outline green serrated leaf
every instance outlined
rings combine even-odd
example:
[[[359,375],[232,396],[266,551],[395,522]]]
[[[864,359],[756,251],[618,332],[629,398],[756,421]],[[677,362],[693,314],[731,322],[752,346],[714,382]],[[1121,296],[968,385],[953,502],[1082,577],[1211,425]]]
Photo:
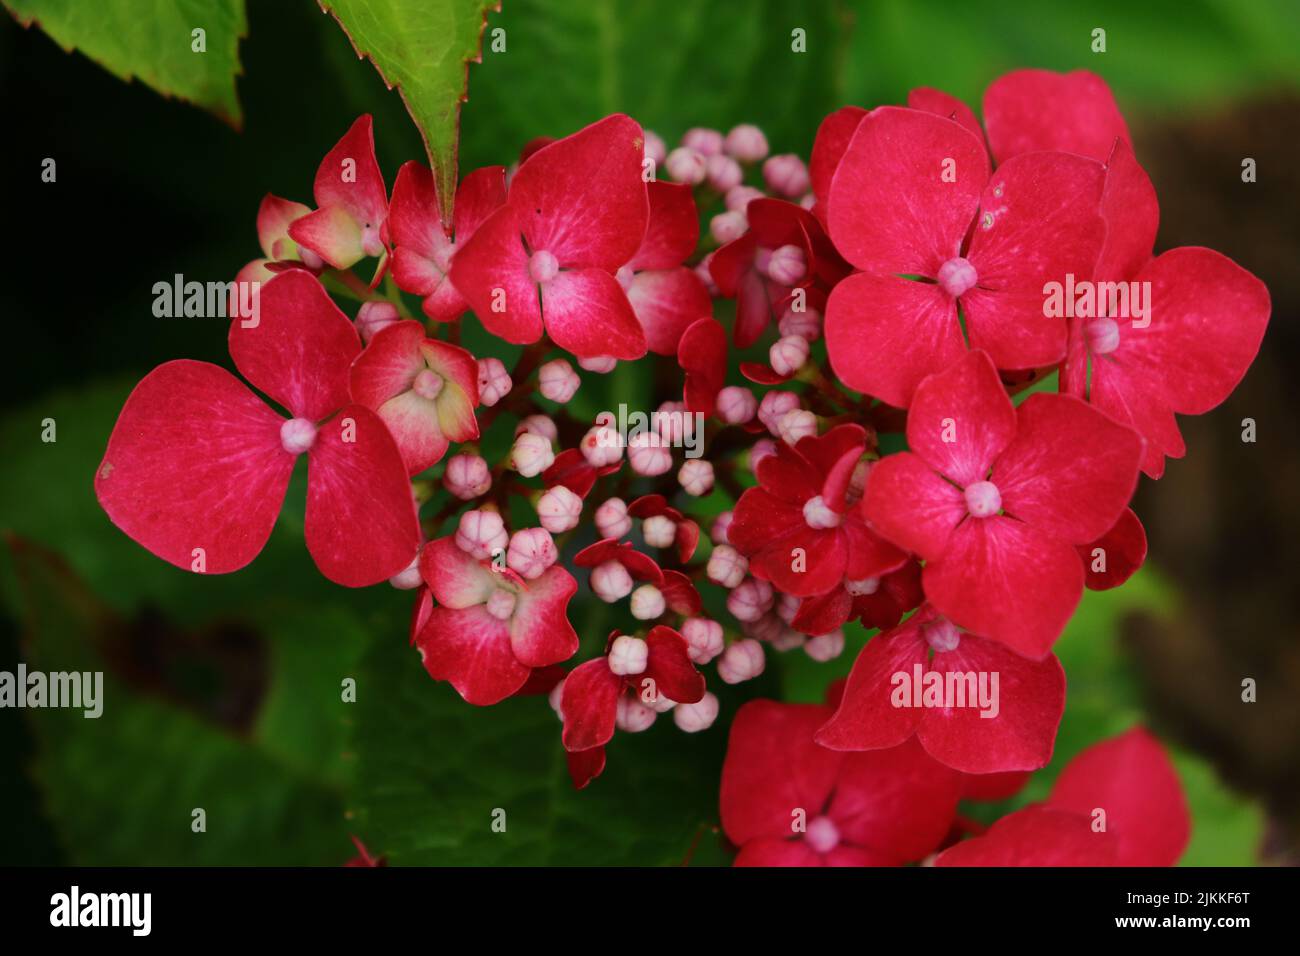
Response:
[[[359,56],[369,58],[390,90],[396,87],[421,133],[436,181],[444,224],[450,224],[457,180],[460,105],[467,99],[468,63],[479,60],[481,39],[487,11],[501,7],[497,0],[319,0],[321,8],[333,15],[345,32]]]
[[[123,80],[138,79],[158,92],[194,103],[238,128],[243,121],[234,78],[241,73],[238,51],[239,40],[248,33],[243,0],[1,0],[24,27],[39,26],[67,51],[78,50]],[[195,30],[203,30],[204,51],[195,52]]]

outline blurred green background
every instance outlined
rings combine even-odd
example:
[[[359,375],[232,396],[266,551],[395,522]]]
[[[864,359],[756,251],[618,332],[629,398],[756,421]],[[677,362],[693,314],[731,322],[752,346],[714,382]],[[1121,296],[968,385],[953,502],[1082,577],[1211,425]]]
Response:
[[[257,252],[254,213],[264,192],[307,201],[316,163],[361,111],[375,114],[378,156],[389,182],[402,160],[424,157],[417,129],[369,63],[358,60],[342,30],[310,0],[249,0],[238,87],[242,132],[194,107],[120,80],[41,33],[0,16],[0,107],[8,132],[3,153],[9,267],[0,302],[9,332],[0,443],[0,668],[105,669],[107,704],[97,722],[60,710],[0,712],[0,863],[339,864],[352,855],[351,834],[393,863],[727,863],[715,826],[719,771],[730,714],[749,695],[817,700],[866,637],[855,633],[841,662],[817,667],[797,651],[771,663],[763,679],[724,695],[724,714],[713,731],[687,738],[666,724],[614,741],[608,772],[581,795],[570,791],[555,716],[535,697],[475,710],[426,677],[406,639],[410,596],[385,588],[349,593],[320,579],[302,546],[302,474],[267,549],[248,570],[229,577],[195,577],[157,561],[114,529],[95,503],[90,481],[122,401],[143,372],[173,357],[229,363],[222,320],[153,318],[151,285],[174,275],[224,281]],[[506,49],[471,67],[462,123],[461,168],[511,161],[532,136],[565,134],[611,111],[628,112],[671,143],[688,127],[759,123],[777,152],[808,154],[819,119],[838,105],[901,102],[911,86],[937,86],[977,104],[988,81],[1014,67],[1090,68],[1111,82],[1162,201],[1160,248],[1197,243],[1220,249],[1265,279],[1274,297],[1274,317],[1257,364],[1224,408],[1183,424],[1190,453],[1158,485],[1144,480],[1137,504],[1153,542],[1150,565],[1121,591],[1089,596],[1059,646],[1070,693],[1054,761],[1013,804],[1044,795],[1057,768],[1086,744],[1145,720],[1173,747],[1196,814],[1187,864],[1295,862],[1300,811],[1299,449],[1291,397],[1300,368],[1296,142],[1300,142],[1300,5],[1289,2],[948,3],[931,0],[808,3],[508,0],[487,24],[505,29]],[[586,380],[582,400],[648,400],[655,383],[639,368]],[[603,605],[586,600],[571,615],[588,645],[615,623]],[[1240,702],[1241,678],[1259,682],[1259,703]],[[1259,442],[1241,444],[1240,420],[1257,419]],[[1258,183],[1241,183],[1242,158],[1258,160]],[[39,182],[43,158],[57,159],[57,183]],[[1093,28],[1107,30],[1107,52],[1090,52]],[[191,810],[206,810],[207,832],[191,832]],[[357,702],[340,700],[340,682],[357,680]],[[507,810],[507,833],[491,831],[494,808]],[[807,53],[790,51],[794,28],[806,31]],[[57,421],[57,442],[40,441],[45,418]],[[988,820],[1005,806],[970,810]]]

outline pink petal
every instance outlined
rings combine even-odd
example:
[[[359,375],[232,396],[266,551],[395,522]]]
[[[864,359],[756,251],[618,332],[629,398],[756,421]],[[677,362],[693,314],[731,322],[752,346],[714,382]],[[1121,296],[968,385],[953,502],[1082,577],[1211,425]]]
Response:
[[[630,542],[619,542],[611,538],[597,542],[582,549],[573,557],[573,564],[578,567],[595,567],[610,560],[618,561],[625,567],[634,579],[649,582],[658,586],[663,584],[663,572],[653,558],[635,549]]]
[[[1152,383],[1141,368],[1132,368],[1104,357],[1093,364],[1089,395],[1091,403],[1116,421],[1132,428],[1145,439],[1145,450],[1142,465],[1143,472],[1153,478],[1162,477],[1166,457],[1182,458],[1186,449],[1173,412],[1164,400],[1152,391]]]
[[[937,857],[934,866],[1011,867],[1112,866],[1117,864],[1117,842],[1109,832],[1092,832],[1090,818],[1051,807],[1035,804],[1000,819],[982,836],[966,840],[946,850]]]
[[[845,841],[899,862],[918,861],[937,848],[949,830],[955,816],[961,784],[960,775],[934,761],[913,739],[893,748],[846,755],[828,812]]]
[[[599,269],[612,273],[635,255],[647,230],[648,204],[642,170],[645,137],[639,125],[627,116],[616,113],[539,150],[520,166],[509,186],[509,204],[516,210],[530,249],[550,251],[564,268]]]
[[[907,407],[918,383],[927,375],[947,367],[959,359],[966,350],[953,299],[935,284],[918,282],[899,277],[861,273],[847,278],[832,289],[826,309],[825,330],[828,355],[835,375],[847,386],[898,407]]]
[[[808,843],[801,839],[782,839],[763,837],[745,842],[732,864],[737,867],[819,867],[825,865],[823,857],[815,852]]]
[[[907,439],[910,448],[930,466],[961,486],[984,480],[994,462],[1016,435],[1016,413],[992,362],[984,352],[968,352],[960,360],[943,371],[927,377],[916,389],[907,422]]]
[[[289,233],[289,227],[292,222],[311,213],[311,209],[304,204],[280,198],[269,193],[262,198],[257,215],[257,228],[260,246],[266,258],[272,260],[288,259],[296,257],[296,249],[292,248]]]
[[[1150,260],[1159,224],[1159,209],[1155,190],[1148,176],[1138,163],[1127,140],[1117,139],[1107,161],[1101,211],[1107,223],[1107,237],[1095,270],[1098,281],[1125,281],[1130,279]]]
[[[655,681],[656,691],[679,703],[697,703],[702,699],[705,691],[705,681],[703,675],[696,670],[689,656],[689,647],[686,641],[679,633],[664,625],[652,627],[645,639],[648,646],[648,657],[646,669],[635,681],[639,688],[644,677]]]
[[[528,680],[531,670],[518,661],[513,653],[507,623],[489,614],[485,607],[478,605],[459,609],[435,607],[416,642],[427,671],[433,679],[450,682],[467,703],[478,705],[494,704],[512,695]]]
[[[962,493],[939,475],[919,457],[909,452],[900,452],[882,459],[871,468],[862,503],[862,513],[869,526],[890,542],[927,560],[933,560],[945,553],[951,532],[968,512]]]
[[[826,116],[819,126],[814,143],[809,165],[809,171],[813,192],[817,201],[814,212],[824,224],[833,177],[858,125],[868,111],[860,107],[845,106]]]
[[[466,608],[487,602],[497,583],[494,574],[487,566],[458,547],[452,535],[427,542],[420,556],[420,574],[440,604],[455,609]]]
[[[572,753],[605,745],[612,737],[615,729],[618,699],[625,687],[624,680],[610,670],[606,658],[600,657],[583,663],[570,672],[564,683],[561,698],[561,711],[565,719],[562,737],[564,748]]]
[[[415,378],[427,365],[419,347],[425,339],[424,325],[417,321],[409,320],[395,323],[382,329],[375,335],[353,363],[350,372],[350,393],[353,400],[376,409],[390,399],[410,390]]]
[[[261,288],[258,324],[245,328],[245,320],[233,321],[229,334],[229,351],[238,369],[248,381],[298,417],[318,422],[339,409],[348,399],[349,367],[362,348],[354,326],[331,300],[317,279],[304,270],[296,269],[282,273]]]
[[[582,790],[594,779],[602,773],[606,764],[606,755],[605,748],[601,746],[578,752],[566,752],[567,764],[573,786],[577,790]]]
[[[507,205],[500,208],[485,220],[467,244],[458,250],[452,261],[451,280],[488,331],[514,344],[529,344],[541,338],[543,327],[539,291],[528,272],[528,255],[523,244],[519,224],[511,207]]]
[[[909,90],[907,102],[909,108],[935,114],[956,122],[972,133],[982,142],[984,138],[983,130],[973,111],[966,103],[950,94],[934,88],[921,87]]]
[[[923,711],[915,707],[897,707],[892,704],[895,691],[894,674],[905,674],[911,680],[916,665],[920,665],[923,673],[928,669],[928,646],[922,637],[918,626],[935,616],[927,609],[898,628],[872,638],[859,653],[848,678],[840,704],[831,719],[817,731],[816,740],[822,746],[835,750],[871,750],[895,747],[910,738],[921,723]]]
[[[337,207],[343,209],[361,226],[372,226],[377,229],[384,223],[387,213],[387,196],[385,184],[375,156],[372,117],[367,114],[359,117],[344,136],[323,159],[317,171],[314,183],[314,197],[318,207]]]
[[[1076,548],[1085,565],[1086,585],[1091,590],[1107,590],[1121,585],[1144,564],[1148,546],[1145,531],[1137,515],[1129,508],[1125,508],[1114,526],[1097,540]],[[1104,570],[1093,570],[1099,558],[1104,558]]]
[[[1139,727],[1088,748],[1071,760],[1057,780],[1048,803],[1054,807],[1093,817],[1097,808],[1105,810],[1107,827],[1118,839],[1118,866],[1174,866],[1188,843],[1191,826],[1187,802],[1178,776],[1162,745],[1146,730]]]
[[[487,218],[506,202],[505,166],[493,165],[473,170],[464,177],[457,191],[454,218],[455,240],[458,246],[464,244]]]
[[[813,734],[829,713],[826,708],[814,705],[786,704],[768,700],[753,700],[740,707],[732,724],[722,771],[720,805],[722,826],[729,840],[741,846],[757,838],[787,839],[794,835],[795,810],[802,809],[809,821],[821,813],[831,793],[844,758],[839,754],[820,747],[813,742]]]
[[[754,576],[769,581],[781,592],[797,597],[808,597],[823,594],[839,585],[845,576],[848,548],[841,529],[815,530],[805,525],[775,535],[758,551],[749,553],[750,571]],[[728,534],[736,527],[734,519]]]
[[[675,356],[682,336],[689,326],[702,318],[710,318],[712,313],[711,299],[703,283],[691,268],[682,266],[663,271],[644,271],[636,274],[626,294],[637,319],[643,328],[648,349],[660,355]]]
[[[664,575],[664,583],[660,590],[663,592],[668,608],[674,612],[688,616],[695,616],[700,614],[703,608],[701,596],[688,576],[676,570],[665,570]]]
[[[745,349],[755,343],[775,317],[774,300],[782,297],[783,293],[775,285],[751,268],[741,274],[735,296],[737,301],[733,333],[734,343],[738,349]]]
[[[933,669],[941,674],[970,673],[991,683],[993,673],[998,675],[998,685],[987,712],[977,702],[968,696],[965,707],[929,708],[924,711],[917,737],[928,753],[945,765],[970,774],[1040,769],[1050,761],[1057,731],[1065,706],[1066,677],[1057,658],[1052,654],[1040,661],[1028,661],[1002,644],[964,633],[955,650],[934,654]]]
[[[795,616],[791,622],[791,627],[800,633],[812,636],[826,634],[841,628],[849,619],[853,605],[853,597],[841,586],[824,594],[807,598],[801,601]]]
[[[1174,411],[1186,414],[1203,414],[1221,403],[1240,381],[1258,352],[1271,310],[1270,295],[1262,282],[1230,259],[1212,250],[1198,247],[1183,247],[1167,251],[1152,261],[1137,276],[1135,281],[1151,283],[1150,327],[1139,329],[1127,324],[1121,325],[1119,350],[1112,354],[1118,363],[1135,370],[1140,369],[1155,378],[1155,389]]]
[[[1107,232],[1100,208],[1106,170],[1100,163],[1064,153],[1040,153],[1016,157],[998,168],[986,187],[966,257],[976,269],[979,286],[961,297],[971,347],[988,351],[999,369],[1026,369],[1056,363],[1065,356],[1065,321],[1044,316],[1044,286],[1050,282],[1066,283],[1068,274],[1082,280],[1092,275]]]
[[[733,520],[728,529],[728,541],[743,554],[755,555],[790,536],[807,528],[802,509],[802,504],[779,498],[762,487],[746,489],[737,503],[733,513]]]
[[[717,395],[725,383],[727,351],[726,334],[721,324],[709,316],[693,322],[683,333],[677,348],[678,362],[684,372],[685,378],[683,390],[684,402],[688,412],[709,415],[714,414]]]
[[[346,210],[338,206],[327,206],[295,220],[288,227],[289,235],[295,243],[316,253],[330,266],[337,269],[349,269],[365,257],[362,229]]]
[[[579,449],[571,448],[557,454],[552,465],[541,474],[545,487],[549,488],[558,485],[562,485],[584,499],[593,486],[598,475],[596,469],[588,463]]]
[[[851,616],[860,618],[864,629],[878,628],[884,630],[896,627],[903,615],[918,607],[924,598],[921,582],[921,565],[914,559],[906,562],[898,569],[885,575],[880,581],[877,591],[870,595],[859,595],[854,597]]]
[[[530,667],[542,667],[568,660],[578,650],[578,637],[567,616],[568,604],[577,590],[577,581],[559,565],[553,565],[539,577],[527,583],[519,593],[510,627],[511,645],[517,659]]]
[[[406,391],[390,399],[375,409],[397,444],[408,475],[415,476],[440,461],[448,450],[451,442],[440,426],[437,404],[421,397],[412,391]]]
[[[956,123],[927,113],[894,107],[880,107],[861,120],[832,180],[828,211],[829,233],[841,255],[857,268],[879,274],[936,276],[941,265],[957,255],[989,175],[989,162],[982,141]],[[954,177],[944,177],[945,169],[952,169]]]
[[[451,440],[462,441],[477,437],[478,431],[473,409],[477,398],[477,366],[471,354],[455,345],[426,338],[421,322],[405,321],[386,327],[376,334],[352,366],[350,379],[353,398],[380,414],[399,447],[410,475],[415,475],[441,460]],[[410,390],[417,375],[428,368],[443,377],[443,388],[435,399],[427,399]]]
[[[1045,657],[1079,602],[1083,587],[1083,567],[1077,553],[1068,544],[1045,535],[1027,525],[1004,516],[966,519],[952,534],[943,556],[926,564],[922,578],[926,594],[937,609],[960,627],[1002,642],[1023,656],[1038,659]]]
[[[1143,453],[1142,439],[1131,429],[1119,424],[1072,395],[1033,394],[1016,409],[1018,428],[1015,439],[995,465],[992,478],[1000,492],[1004,511],[1045,532],[1077,546],[1098,537],[1115,524],[1133,494]]]
[[[654,180],[646,183],[649,214],[648,225],[640,247],[627,266],[637,271],[674,269],[682,264],[695,250],[699,234],[699,220],[691,185]]]
[[[462,297],[455,289],[446,275],[433,261],[417,252],[414,246],[399,246],[394,250],[391,262],[392,276],[399,287],[405,291],[424,297],[445,298],[448,290],[460,304],[461,311],[467,308]]]
[[[282,449],[279,433],[283,420],[228,371],[207,363],[179,359],[155,368],[131,392],[116,424],[95,477],[96,497],[115,525],[152,553],[177,566],[215,574],[232,572],[246,566],[264,547],[281,508],[295,458]],[[202,549],[203,567],[198,567],[195,549]]]
[[[579,357],[611,356],[623,360],[639,358],[646,353],[646,336],[619,282],[607,272],[594,268],[562,271],[541,289],[542,307],[546,330],[556,344]]]
[[[399,170],[393,187],[392,200],[388,218],[388,230],[394,245],[433,263],[441,263],[444,271],[452,252],[452,245],[442,226],[434,177],[427,167],[417,161],[407,161]],[[407,289],[417,294],[428,295],[432,287]]]
[[[867,440],[866,430],[860,425],[848,423],[837,425],[821,435],[804,436],[796,444],[796,449],[828,482],[833,471],[842,464],[851,451],[861,455]],[[827,495],[827,489],[823,487],[820,493]]]
[[[1084,70],[1062,73],[1036,69],[1021,69],[1001,76],[987,88],[982,105],[993,156],[1000,164],[1021,153],[1043,150],[1061,150],[1104,161],[1109,155],[1117,137],[1130,141],[1128,129],[1107,85],[1099,76]]]
[[[321,572],[333,582],[354,588],[379,583],[405,569],[416,555],[421,536],[406,470],[399,450],[380,417],[363,405],[351,404],[321,426],[309,455],[308,486],[305,526],[307,547]]]
[[[856,510],[845,515],[844,520],[840,527],[841,545],[847,549],[844,576],[850,580],[862,580],[868,578],[879,578],[900,568],[907,560],[907,554],[879,536],[865,525],[860,512]]]
[[[782,441],[776,445],[774,453],[760,460],[757,470],[757,476],[762,487],[780,499],[802,506],[810,498],[820,493],[823,485],[823,474],[800,452]]]
[[[718,287],[720,295],[725,298],[736,298],[743,275],[753,271],[757,242],[752,233],[746,233],[738,238],[719,247],[708,260],[709,273]]]

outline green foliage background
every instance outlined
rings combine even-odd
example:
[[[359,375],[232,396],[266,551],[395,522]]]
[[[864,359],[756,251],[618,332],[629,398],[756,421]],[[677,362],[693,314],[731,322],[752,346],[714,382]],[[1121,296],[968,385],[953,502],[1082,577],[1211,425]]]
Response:
[[[119,81],[39,34],[0,17],[1,103],[17,136],[8,182],[30,183],[29,248],[43,251],[0,288],[0,305],[15,321],[16,353],[0,428],[0,526],[10,534],[0,554],[0,668],[108,669],[107,706],[98,722],[55,710],[0,713],[0,750],[7,762],[0,858],[15,862],[337,864],[351,855],[350,833],[394,863],[727,863],[715,831],[718,777],[730,714],[749,695],[817,700],[866,638],[855,632],[840,663],[816,667],[799,652],[781,659],[756,684],[724,693],[724,717],[711,732],[687,738],[667,724],[614,742],[607,774],[581,795],[569,789],[555,716],[537,697],[476,710],[427,678],[407,642],[408,596],[383,588],[347,593],[320,580],[302,546],[302,474],[264,555],[240,575],[197,578],[155,560],[112,527],[94,501],[90,480],[123,399],[138,376],[166,358],[189,356],[227,364],[222,322],[152,319],[150,286],[174,273],[224,279],[257,253],[253,217],[263,191],[308,201],[315,164],[358,112],[374,112],[380,161],[390,180],[400,162],[425,155],[417,127],[330,17],[308,2],[249,2],[246,17],[239,0],[188,0],[176,25],[120,0],[74,7],[49,0],[3,0],[24,23],[33,16],[66,46],[243,125],[242,134],[181,103]],[[893,0],[796,4],[774,0],[666,4],[657,0],[507,0],[486,26],[504,29],[505,48],[471,67],[459,149],[463,168],[510,161],[532,136],[565,134],[611,111],[626,111],[671,141],[692,125],[761,124],[776,150],[807,154],[820,117],[840,105],[901,101],[912,85],[936,85],[976,103],[987,82],[1011,67],[1091,68],[1109,79],[1130,119],[1207,109],[1298,83],[1297,6],[1283,2],[1018,3]],[[1059,646],[1071,690],[1054,761],[1013,804],[1044,796],[1061,764],[1087,744],[1143,720],[1142,694],[1116,636],[1127,613],[1169,614],[1179,597],[1149,568],[1118,592],[1089,596]],[[1260,812],[1225,790],[1202,760],[1177,755],[1197,821],[1188,863],[1249,864],[1260,842]],[[582,402],[635,399],[649,386],[643,370],[630,367],[607,379],[586,378]],[[404,6],[455,22],[455,0],[363,1],[334,6],[378,18]],[[609,625],[602,605],[586,602],[573,615],[586,643],[598,643]],[[229,646],[233,635],[252,635],[238,668],[218,667],[204,650]],[[197,651],[142,665],[142,635]],[[188,55],[189,21],[208,22],[210,58]],[[42,157],[59,159],[58,185],[36,186]],[[254,702],[245,714],[223,713],[220,703],[242,693]],[[1090,53],[1091,32],[1107,29],[1108,52]],[[190,832],[192,808],[206,809],[207,833]],[[340,701],[341,680],[357,680],[357,703]],[[57,421],[57,443],[39,440],[44,419]],[[793,29],[806,31],[807,53],[791,52]],[[507,833],[490,830],[496,808],[507,810]],[[422,108],[426,118],[447,113],[442,100]],[[447,127],[430,132],[446,151]],[[94,40],[115,26],[114,45]]]

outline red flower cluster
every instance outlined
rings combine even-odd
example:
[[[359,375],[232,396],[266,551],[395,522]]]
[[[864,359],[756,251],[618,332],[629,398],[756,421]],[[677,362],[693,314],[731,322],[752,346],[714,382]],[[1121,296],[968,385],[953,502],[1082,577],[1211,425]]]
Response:
[[[832,707],[758,700],[742,706],[733,723],[722,777],[720,805],[723,832],[738,847],[737,866],[893,866],[922,861],[937,866],[1172,866],[1182,854],[1190,837],[1190,818],[1178,777],[1161,745],[1145,729],[1137,728],[1079,752],[1063,769],[1047,800],[1010,813],[987,829],[958,815],[959,801],[1001,800],[1015,795],[1028,781],[1028,774],[969,776],[936,761],[914,739],[869,752],[844,754],[818,746],[813,739]]]
[[[1047,765],[1064,705],[1065,677],[1051,650],[1085,589],[1118,586],[1145,560],[1146,536],[1128,504],[1142,470],[1153,478],[1185,450],[1173,415],[1203,413],[1226,398],[1257,352],[1270,312],[1264,285],[1222,255],[1195,247],[1152,256],[1158,206],[1108,89],[1093,75],[1019,71],[997,80],[985,95],[983,128],[970,108],[938,90],[913,90],[906,107],[843,108],[823,121],[807,165],[795,154],[772,155],[760,129],[689,130],[673,150],[630,118],[615,114],[561,139],[530,142],[516,164],[470,171],[444,224],[431,171],[412,161],[400,167],[389,199],[366,116],[323,158],[312,187],[316,208],[267,195],[256,219],[263,255],[240,270],[229,336],[232,363],[275,409],[221,367],[179,360],[152,371],[128,398],[95,481],[101,504],[119,527],[161,558],[202,573],[227,573],[248,564],[268,539],[298,455],[308,455],[307,547],[325,575],[350,587],[382,582],[417,591],[410,636],[429,674],[480,706],[521,694],[550,694],[577,787],[601,773],[614,731],[641,732],[667,711],[683,732],[708,729],[721,709],[700,667],[735,685],[762,674],[771,650],[801,649],[820,662],[840,655],[849,622],[876,629],[833,708],[750,703],[736,717],[723,785],[723,824],[747,863],[895,864],[922,859],[951,842],[958,800]],[[1047,802],[942,852],[937,861],[1171,861],[1187,827],[1151,834],[1131,769],[1156,745],[1139,733],[1089,751]],[[568,410],[586,375],[599,373],[655,353],[657,406],[580,417]],[[623,622],[582,664],[568,606],[585,583],[584,598],[623,606]],[[490,335],[524,348],[514,368],[460,346],[462,318],[470,310]],[[1091,840],[1088,802],[1113,808],[1115,840]],[[514,429],[509,451],[489,462],[478,441],[492,429]],[[1060,391],[1011,397],[1056,373]],[[350,322],[330,295],[360,302]]]

